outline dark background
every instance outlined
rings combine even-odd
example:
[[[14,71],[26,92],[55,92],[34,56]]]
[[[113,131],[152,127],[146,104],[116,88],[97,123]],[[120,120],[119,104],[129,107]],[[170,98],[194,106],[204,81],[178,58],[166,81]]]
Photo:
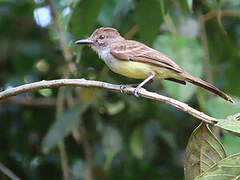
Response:
[[[180,1],[166,0],[57,0],[51,2],[42,0],[0,0],[0,89],[3,90],[23,84],[43,80],[50,80],[62,78],[83,78],[119,84],[132,83],[137,83],[141,81],[126,78],[111,72],[90,48],[83,46],[76,46],[73,42],[78,39],[84,38],[91,34],[97,27],[106,26],[117,28],[125,38],[138,40],[166,54],[173,59],[185,70],[213,84],[233,97],[237,102],[240,94],[239,72],[240,62],[240,1],[232,0],[214,0],[210,1],[184,0]],[[198,125],[200,121],[181,111],[162,103],[100,89],[86,88],[68,88],[62,89],[46,89],[20,95],[0,102],[0,162],[22,179],[61,179],[63,175],[61,164],[67,163],[71,179],[125,179],[129,180],[140,179],[184,179],[183,170],[183,163],[185,150],[190,134]],[[164,82],[156,81],[146,89],[166,95],[187,103],[193,107],[217,118],[222,118],[239,111],[240,105],[233,105],[207,92],[192,85],[183,86],[170,82]],[[217,129],[216,134],[222,142],[228,155],[239,152],[239,138]],[[60,40],[70,55],[63,55]],[[0,179],[10,179],[0,171]],[[76,69],[68,70],[72,64]],[[50,13],[50,7],[54,8],[54,12]],[[65,156],[59,152],[66,152]],[[57,145],[60,139],[61,143]]]

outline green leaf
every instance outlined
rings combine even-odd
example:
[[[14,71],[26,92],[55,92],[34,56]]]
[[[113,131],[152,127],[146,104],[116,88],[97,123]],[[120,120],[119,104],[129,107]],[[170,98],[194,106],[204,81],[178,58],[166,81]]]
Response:
[[[186,150],[185,154],[184,167],[185,180],[191,180],[195,178],[196,176],[200,175],[200,172],[205,172],[213,165],[226,157],[226,155],[222,145],[221,144],[213,134],[207,125],[201,123],[193,132],[191,136],[190,137]]]
[[[70,24],[73,36],[74,36],[74,39],[80,39],[90,34],[93,29],[95,24],[96,24],[96,20],[99,14],[102,4],[102,0],[80,0],[74,8],[73,11],[71,15]]]
[[[189,12],[190,10],[191,14],[193,12],[192,9],[193,4],[193,0],[180,0],[180,4],[185,13]]]
[[[114,17],[114,11],[116,7],[117,3],[117,0],[106,0],[103,2],[103,6],[99,16],[98,19],[101,24],[105,26],[111,26],[113,25]]]
[[[109,169],[113,159],[116,154],[121,150],[122,146],[122,137],[117,129],[113,127],[107,126],[109,127],[105,127],[103,136],[102,141],[104,148],[104,152],[106,156],[105,169]]]
[[[118,0],[116,7],[114,11],[114,23],[118,25],[119,26],[121,24],[121,21],[123,21],[131,9],[131,7],[130,0],[120,0],[120,1]],[[128,19],[128,20],[132,21],[129,19]],[[124,23],[126,22],[122,22],[123,23]]]
[[[218,162],[205,172],[199,176],[194,179],[195,180],[232,180],[236,180],[240,178],[240,153],[233,155],[226,158]]]
[[[68,7],[64,8],[61,12],[60,14],[59,12],[58,18],[58,22],[60,26],[62,33],[63,31],[66,35],[67,34],[68,26],[70,21],[71,15],[71,11],[70,7]]]
[[[165,54],[171,58],[181,67],[186,71],[197,77],[201,77],[202,73],[203,66],[202,64],[203,52],[201,47],[199,43],[195,40],[182,37],[175,37],[175,38],[168,35],[162,35],[157,37],[153,45],[154,48]],[[190,99],[194,93],[196,89],[196,86],[189,83],[186,84],[188,85],[181,85],[174,82],[164,81],[162,81],[163,84],[170,96],[171,96],[182,101],[186,101]]]
[[[142,129],[140,128],[136,128],[133,132],[130,138],[130,148],[133,154],[133,156],[134,154],[136,158],[141,159],[143,158],[143,146],[142,142],[143,138],[142,133]]]
[[[41,89],[37,91],[43,96],[48,97],[52,95],[52,89]]]
[[[229,155],[235,154],[240,152],[240,145],[239,147],[240,142],[240,138],[237,136],[235,136],[231,134],[226,131],[224,131],[222,132],[223,136],[221,139],[221,141],[225,148],[225,150],[228,156]]]
[[[224,77],[224,81],[226,78],[225,84],[224,84],[226,88],[225,87],[225,92],[228,93],[229,93],[235,96],[239,96],[240,88],[240,83],[235,83],[239,81],[239,61],[237,59],[235,62],[231,60],[230,61],[230,66],[226,66],[226,70],[224,71],[224,75],[220,77]],[[235,54],[231,48],[231,54],[233,54],[232,57]],[[230,50],[225,47],[226,51],[230,51]],[[231,47],[229,44],[227,47]],[[238,56],[232,58],[234,58],[236,57],[236,60],[237,58]],[[227,57],[225,58],[229,58],[229,59],[231,58]],[[226,44],[225,42],[222,43]],[[229,53],[228,55],[230,56]],[[239,50],[238,51],[239,53]]]
[[[81,116],[80,116],[86,109],[89,105],[90,104],[78,104],[78,105],[71,109],[65,112],[61,117],[56,120],[52,126],[48,131],[46,136],[44,138],[42,144],[42,150],[44,153],[48,153],[50,150],[52,148],[58,144],[58,142],[68,135],[71,132],[72,128],[78,126],[81,121]]]
[[[117,114],[122,111],[125,107],[125,105],[123,101],[118,101],[120,102],[112,103],[106,103],[106,107],[108,114],[113,115]]]
[[[138,3],[136,7],[136,20],[139,27],[139,30],[141,41],[145,43],[151,44],[154,39],[155,36],[159,30],[161,24],[163,20],[162,20],[160,4],[158,0],[151,0],[145,1],[143,0]]]
[[[193,0],[186,0],[188,5],[188,7],[192,12]]]
[[[206,109],[210,115],[216,117],[216,118],[220,118],[222,119],[229,115],[234,114],[240,112],[240,103],[239,99],[235,98],[234,97],[234,102],[235,100],[236,104],[234,104],[227,102],[223,99],[219,97],[215,97],[217,98],[208,99],[206,103]]]
[[[220,119],[216,125],[217,126],[229,131],[235,133],[240,134],[240,123],[239,119],[240,117],[240,113],[233,115],[227,117],[227,119]]]

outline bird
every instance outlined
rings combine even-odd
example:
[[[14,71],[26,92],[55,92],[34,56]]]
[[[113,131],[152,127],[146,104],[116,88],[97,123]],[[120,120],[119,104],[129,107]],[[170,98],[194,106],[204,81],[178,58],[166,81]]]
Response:
[[[119,32],[115,29],[110,27],[101,27],[97,29],[87,38],[75,41],[76,44],[84,44],[90,46],[113,72],[117,73],[126,77],[137,79],[144,79],[134,90],[134,94],[137,98],[139,89],[149,82],[158,79],[172,81],[184,85],[188,82],[205,89],[211,92],[232,103],[234,103],[233,99],[228,95],[213,85],[197,77],[196,77],[185,71],[174,61],[166,55],[140,42],[133,40],[128,40],[121,36]]]

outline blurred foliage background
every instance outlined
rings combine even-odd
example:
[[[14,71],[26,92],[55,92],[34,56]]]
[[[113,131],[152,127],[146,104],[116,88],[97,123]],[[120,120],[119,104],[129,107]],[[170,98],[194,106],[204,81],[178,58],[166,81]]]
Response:
[[[111,72],[89,47],[75,45],[73,41],[89,36],[97,27],[106,26],[117,28],[122,35],[126,38],[140,41],[166,54],[176,61],[183,69],[214,84],[237,100],[240,94],[239,72],[240,62],[240,1],[232,0],[73,0],[0,0],[0,89],[4,90],[19,85],[36,81],[64,78],[85,78],[119,84],[136,83],[141,81],[126,78]],[[45,89],[20,95],[0,102],[0,163],[8,168],[22,179],[77,179],[81,180],[104,179],[125,179],[129,180],[140,179],[184,179],[183,170],[183,164],[185,149],[190,135],[193,130],[200,122],[189,115],[165,104],[131,96],[99,89],[87,88]],[[216,118],[222,118],[239,111],[240,105],[233,105],[203,90],[189,84],[185,86],[169,82],[156,81],[146,89],[178,99]],[[240,151],[239,138],[224,131],[215,130],[229,155]],[[0,172],[0,179],[10,179]]]

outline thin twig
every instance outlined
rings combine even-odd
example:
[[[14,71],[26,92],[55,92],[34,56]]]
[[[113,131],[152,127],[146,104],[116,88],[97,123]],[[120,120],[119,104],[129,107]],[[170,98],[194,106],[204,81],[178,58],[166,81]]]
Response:
[[[88,141],[87,134],[84,121],[83,121],[79,127],[73,127],[72,132],[72,134],[77,143],[80,144],[82,143],[83,148],[85,155],[85,179],[88,180],[92,180],[93,178],[92,161],[92,152],[90,143]],[[68,94],[67,99],[68,106],[69,108],[73,108],[76,104],[72,96],[72,94]],[[80,91],[78,90],[76,90],[77,95],[80,97]]]
[[[124,34],[124,38],[129,39],[133,39],[131,38],[135,35],[139,28],[138,29],[138,25],[134,25],[134,26],[130,28],[130,30],[126,33]]]
[[[62,139],[58,144],[58,148],[60,152],[61,165],[64,178],[64,180],[70,180],[70,175],[68,163],[68,158],[65,146],[64,139]],[[58,92],[56,107],[56,118],[58,118],[63,114],[64,110],[64,88],[60,88]]]
[[[63,173],[64,177],[64,180],[70,180],[70,176],[68,164],[68,159],[66,150],[64,141],[62,140],[58,143],[58,147],[60,151],[61,163]]]
[[[237,16],[237,13],[231,12],[233,11],[225,10],[221,10],[220,12],[218,11],[212,11],[206,14],[202,15],[202,18],[204,22],[205,22],[212,19],[217,18],[219,14],[219,12],[221,17],[230,16]]]
[[[11,179],[14,180],[20,180],[20,178],[16,176],[13,172],[1,163],[0,164],[0,171],[1,171]]]
[[[24,93],[40,89],[49,88],[54,88],[63,86],[84,87],[94,87],[103,88],[109,90],[116,91],[120,92],[121,85],[117,85],[103,82],[83,79],[58,79],[60,80],[55,80],[45,81],[45,80],[33,83],[23,85],[0,92],[0,100],[23,93]],[[139,95],[142,97],[154,100],[163,102],[170,105],[182,110],[195,117],[207,123],[213,124],[218,121],[217,119],[207,115],[189,106],[189,105],[171,98],[152,92],[148,91],[143,88],[142,87],[139,91]],[[133,94],[135,88],[131,87],[126,87],[123,91],[128,94]]]
[[[206,79],[209,83],[213,84],[212,68],[211,67],[209,51],[207,35],[206,30],[206,21],[210,19],[210,17],[213,17],[211,13],[211,16],[210,14],[211,12],[205,15],[202,15],[199,11],[198,18],[199,16],[198,20],[200,29],[200,36],[202,44],[202,45],[204,52],[203,62],[205,73]],[[219,137],[220,133],[220,128],[216,127],[214,127],[213,131],[216,136]],[[213,95],[212,94],[208,94],[208,97],[213,97]],[[222,10],[220,14],[223,15],[224,15],[224,13]],[[215,14],[221,11],[216,11],[218,12],[214,13],[213,14]],[[200,104],[201,106],[201,102],[199,100]],[[206,101],[201,101],[204,102]],[[202,107],[203,109],[203,106]]]
[[[212,70],[210,64],[210,58],[208,45],[206,31],[205,26],[204,19],[202,15],[200,15],[199,18],[200,34],[201,39],[203,48],[204,50],[204,58],[203,56],[204,63],[204,67],[206,75],[207,81],[211,83],[213,83],[212,72]]]
[[[64,40],[63,36],[64,37],[62,32],[61,31],[59,24],[56,22],[58,22],[56,13],[55,12],[53,5],[51,0],[47,0],[47,4],[49,5],[51,14],[53,21],[53,25],[56,33],[58,37],[60,46],[63,54],[64,58],[68,65],[68,67],[71,73],[75,73],[77,69],[74,63],[72,61],[71,63],[72,57],[72,55],[65,44]]]
[[[92,152],[90,144],[88,141],[87,137],[87,133],[84,125],[83,123],[81,126],[80,124],[80,128],[79,133],[81,134],[83,146],[86,158],[86,170],[85,175],[86,173],[85,178],[87,180],[91,180],[93,179],[92,174]]]

